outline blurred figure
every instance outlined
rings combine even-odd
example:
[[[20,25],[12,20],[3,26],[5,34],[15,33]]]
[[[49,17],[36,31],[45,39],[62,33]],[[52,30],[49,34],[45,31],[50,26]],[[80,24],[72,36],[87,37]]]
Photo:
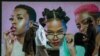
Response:
[[[81,34],[81,36],[78,37],[75,37],[75,40],[76,42],[75,42],[75,45],[76,43],[82,46],[83,45],[83,47],[85,48],[85,56],[92,56],[92,54],[94,50],[94,47],[95,47],[96,28],[95,28],[95,25],[96,25],[96,19],[98,18],[96,17],[97,12],[99,12],[99,8],[95,4],[85,4],[85,5],[82,5],[75,10],[75,16],[76,16],[76,19],[75,21],[78,28],[79,29],[79,32],[80,34],[77,34],[76,32],[77,36]],[[78,43],[81,42],[81,44]],[[81,44],[83,44],[81,45]]]

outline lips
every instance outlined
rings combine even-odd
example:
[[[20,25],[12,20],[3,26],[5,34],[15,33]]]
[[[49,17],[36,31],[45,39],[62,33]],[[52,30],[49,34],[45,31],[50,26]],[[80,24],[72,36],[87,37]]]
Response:
[[[16,31],[16,27],[12,26],[11,28],[11,32],[15,32]]]
[[[58,46],[60,44],[58,43],[60,42],[56,41],[52,43],[54,46]]]

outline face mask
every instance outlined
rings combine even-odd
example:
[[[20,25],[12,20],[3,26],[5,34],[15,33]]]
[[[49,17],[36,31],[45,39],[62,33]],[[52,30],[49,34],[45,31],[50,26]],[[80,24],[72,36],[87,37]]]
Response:
[[[100,33],[100,26],[99,24],[96,28],[98,33],[99,31]]]

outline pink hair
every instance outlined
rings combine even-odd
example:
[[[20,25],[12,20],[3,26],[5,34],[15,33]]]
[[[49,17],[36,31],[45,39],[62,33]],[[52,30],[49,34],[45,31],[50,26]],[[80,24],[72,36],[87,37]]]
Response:
[[[84,12],[94,13],[99,12],[99,8],[94,4],[84,4],[86,5],[82,5],[75,10],[74,14],[76,15],[81,13]]]

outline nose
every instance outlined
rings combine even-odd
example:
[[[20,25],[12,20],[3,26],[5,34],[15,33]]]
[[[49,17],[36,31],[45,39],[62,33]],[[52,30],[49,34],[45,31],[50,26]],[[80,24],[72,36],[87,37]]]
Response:
[[[84,30],[84,27],[81,26],[79,30],[81,32],[85,31]]]
[[[12,22],[11,20],[12,25],[15,25],[17,20],[17,18],[13,18]]]
[[[53,41],[57,41],[58,39],[57,34],[54,34],[54,36]]]

